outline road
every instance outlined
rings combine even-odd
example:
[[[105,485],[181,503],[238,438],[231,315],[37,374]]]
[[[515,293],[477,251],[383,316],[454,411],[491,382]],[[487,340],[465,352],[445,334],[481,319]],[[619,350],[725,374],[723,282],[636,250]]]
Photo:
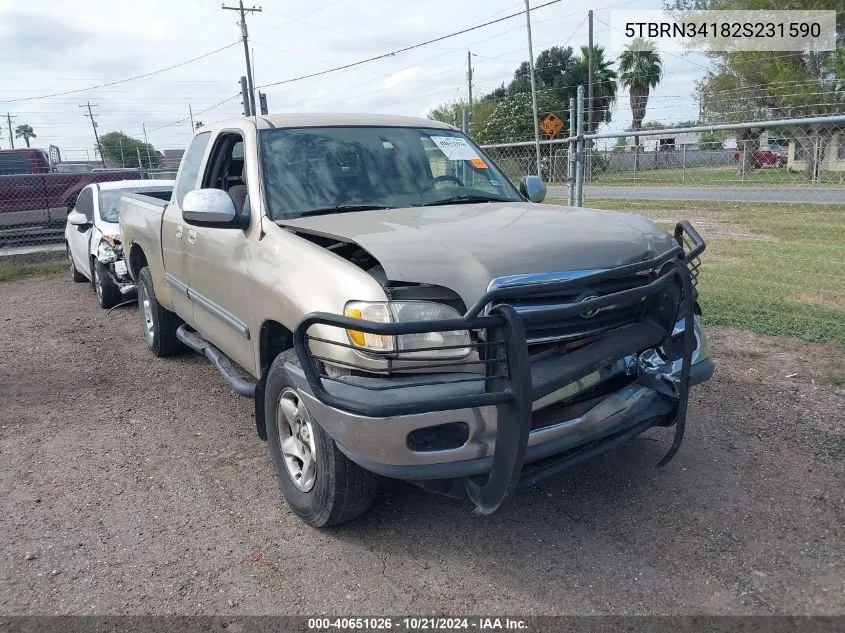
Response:
[[[672,429],[654,429],[624,447],[514,497],[489,518],[475,515],[468,503],[435,496],[403,482],[385,482],[373,510],[359,521],[327,531],[308,528],[283,504],[270,464],[268,448],[254,433],[253,402],[232,395],[215,369],[198,355],[186,353],[167,359],[154,358],[143,345],[135,306],[101,311],[89,284],[74,284],[66,275],[0,283],[0,386],[0,614],[333,614],[337,615],[420,614],[845,614],[845,531],[843,394],[816,379],[816,362],[841,360],[841,346],[751,335],[737,330],[710,329],[718,373],[691,395],[686,439],[677,457],[664,468],[655,467],[672,440]]]
[[[707,201],[805,203],[820,204],[845,204],[845,189],[828,187],[810,188],[705,187],[687,187],[679,186],[606,186],[585,185],[584,194],[586,206],[590,197],[598,198],[652,200],[684,200]],[[548,192],[550,197],[567,198],[567,187],[550,186]]]

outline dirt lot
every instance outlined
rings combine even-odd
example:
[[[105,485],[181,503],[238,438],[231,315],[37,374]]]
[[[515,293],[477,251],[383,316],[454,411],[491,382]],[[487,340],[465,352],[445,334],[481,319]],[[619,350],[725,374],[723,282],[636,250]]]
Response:
[[[845,359],[844,348],[714,328],[711,337],[718,363],[715,380],[693,393],[687,442],[665,470],[654,467],[671,440],[671,430],[655,429],[623,448],[515,498],[493,517],[476,518],[467,504],[434,496],[400,482],[385,484],[374,511],[357,523],[327,532],[307,528],[281,503],[265,445],[254,433],[250,402],[232,395],[211,366],[192,354],[160,361],[144,349],[134,307],[104,314],[87,286],[51,276],[0,285],[0,613],[193,613],[389,614],[728,613],[845,614],[845,391],[817,379]]]

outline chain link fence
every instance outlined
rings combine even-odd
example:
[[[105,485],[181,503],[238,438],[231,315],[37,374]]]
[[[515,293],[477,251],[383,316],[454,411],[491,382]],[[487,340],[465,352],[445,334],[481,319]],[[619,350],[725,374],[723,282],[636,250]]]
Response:
[[[566,205],[583,198],[583,207],[642,214],[668,230],[681,218],[692,221],[709,245],[703,259],[700,282],[702,308],[708,323],[730,325],[768,333],[845,341],[845,116],[829,116],[787,121],[765,121],[678,130],[669,129],[641,132],[636,141],[631,132],[580,137],[585,147],[578,152],[578,136],[540,144],[539,172],[534,142],[492,145],[484,148],[516,184],[523,175],[540,173],[548,185],[548,202]],[[583,168],[583,186],[579,189],[578,166]]]
[[[26,152],[6,152],[0,156],[0,264],[14,264],[63,258],[65,254],[64,237],[67,217],[81,191],[90,184],[126,180],[167,180],[175,178],[176,172],[172,169],[102,169],[82,164],[73,163],[52,165],[48,163],[40,164],[37,154]]]

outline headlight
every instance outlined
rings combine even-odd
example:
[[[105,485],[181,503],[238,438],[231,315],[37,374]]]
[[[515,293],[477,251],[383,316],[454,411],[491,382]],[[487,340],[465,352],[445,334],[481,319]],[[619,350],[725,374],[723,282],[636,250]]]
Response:
[[[114,247],[104,241],[99,244],[97,251],[97,257],[100,262],[104,264],[109,264],[118,260],[120,255],[120,246]]]
[[[395,352],[398,357],[406,359],[421,358],[462,358],[468,355],[472,349],[469,332],[465,330],[438,332],[428,332],[395,336],[377,335],[354,330],[347,330],[348,339],[359,348],[376,352]],[[450,306],[424,301],[367,302],[348,302],[344,312],[344,316],[383,323],[398,322],[414,322],[460,318],[460,314]]]

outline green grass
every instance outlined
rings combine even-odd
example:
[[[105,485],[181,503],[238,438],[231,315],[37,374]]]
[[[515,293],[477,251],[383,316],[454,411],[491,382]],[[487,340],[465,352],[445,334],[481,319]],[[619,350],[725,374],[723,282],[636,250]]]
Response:
[[[818,372],[818,377],[821,382],[839,387],[845,386],[845,370],[829,369],[823,369]]]
[[[28,263],[12,262],[0,262],[0,282],[6,282],[34,276],[48,276],[63,272],[68,269],[68,265],[64,258],[60,260],[54,260]]]
[[[706,323],[735,326],[764,333],[797,336],[810,340],[830,339],[845,343],[845,205],[763,204],[596,199],[589,199],[584,204],[593,208],[635,212],[651,218],[669,230],[677,219],[690,219],[700,230],[708,245],[703,257],[699,284],[701,302]]]
[[[635,173],[633,170],[600,172],[595,174],[590,184],[599,185],[676,185],[680,184],[700,186],[748,186],[752,187],[771,186],[798,186],[803,185],[817,187],[819,184],[806,182],[803,173],[789,171],[784,168],[764,168],[747,170],[743,175],[737,165],[719,167],[697,167],[657,169],[643,169]],[[820,176],[820,185],[836,185],[845,186],[845,172],[823,171]]]

